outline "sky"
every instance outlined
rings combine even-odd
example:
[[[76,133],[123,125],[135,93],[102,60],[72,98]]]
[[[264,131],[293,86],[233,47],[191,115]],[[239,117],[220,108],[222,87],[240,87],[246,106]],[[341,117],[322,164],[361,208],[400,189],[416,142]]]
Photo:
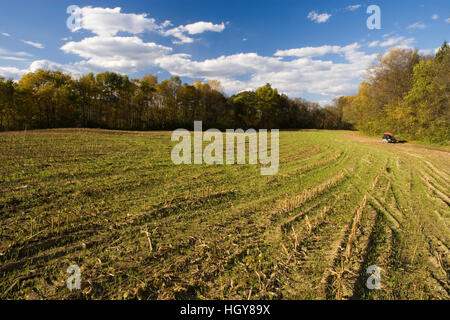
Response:
[[[178,75],[184,82],[220,80],[226,94],[230,95],[246,90],[253,90],[267,83],[293,98],[299,97],[325,105],[337,97],[356,93],[360,81],[364,79],[366,69],[375,63],[378,54],[385,54],[391,47],[416,48],[423,54],[433,55],[450,33],[450,0],[344,1],[252,0],[221,0],[85,1],[46,0],[38,1],[15,0],[11,1],[0,1],[0,77],[18,80],[24,74],[40,68],[68,72],[77,77],[93,72],[113,71],[138,79],[147,73],[157,75],[160,81]],[[381,29],[369,29],[366,22],[374,12],[366,13],[370,5],[377,5],[380,9]],[[70,5],[78,6],[76,10],[67,10]]]

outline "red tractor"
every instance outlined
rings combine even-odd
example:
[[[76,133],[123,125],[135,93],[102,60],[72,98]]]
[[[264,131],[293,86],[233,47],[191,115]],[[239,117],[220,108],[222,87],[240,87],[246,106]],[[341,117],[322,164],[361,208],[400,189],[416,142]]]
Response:
[[[397,141],[393,135],[392,133],[384,133],[383,137],[382,138],[382,142],[387,143],[396,143]]]

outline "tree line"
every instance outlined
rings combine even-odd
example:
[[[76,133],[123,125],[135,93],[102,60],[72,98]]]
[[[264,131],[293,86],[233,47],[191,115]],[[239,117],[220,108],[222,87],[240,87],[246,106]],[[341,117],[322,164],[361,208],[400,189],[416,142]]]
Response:
[[[354,127],[367,133],[380,135],[384,132],[393,132],[403,138],[426,141],[427,142],[449,144],[450,136],[450,47],[445,41],[441,47],[434,56],[420,56],[417,50],[397,49],[390,50],[387,54],[378,58],[378,63],[367,71],[367,79],[360,84],[358,92],[355,96],[348,96],[339,98],[337,103],[343,114],[343,121],[351,123]]]
[[[291,99],[277,91],[268,84],[254,91],[246,91],[226,98],[218,80],[205,83],[198,81],[184,85],[177,76],[158,83],[157,76],[147,75],[140,79],[129,79],[128,76],[107,72],[95,75],[91,73],[78,79],[58,71],[38,70],[31,73],[26,74],[17,82],[0,78],[0,130],[16,130],[70,127],[84,127],[131,130],[172,130],[178,128],[192,129],[195,120],[202,120],[204,128],[216,128],[220,129],[247,128],[312,128],[335,129],[349,127],[342,122],[342,114],[333,106],[321,108],[318,104],[301,99]]]

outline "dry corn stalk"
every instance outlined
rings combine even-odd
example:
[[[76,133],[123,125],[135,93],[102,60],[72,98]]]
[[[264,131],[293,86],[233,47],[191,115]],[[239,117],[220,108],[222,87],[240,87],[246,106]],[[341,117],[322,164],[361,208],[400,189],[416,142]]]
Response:
[[[351,247],[354,240],[356,236],[356,232],[358,228],[358,225],[365,207],[367,203],[367,195],[365,195],[353,219],[353,221],[348,240],[345,252],[345,258],[347,259],[350,257]]]
[[[312,226],[309,220],[308,216],[307,215],[305,218],[307,228],[308,234],[311,234],[313,226],[312,228]]]
[[[299,243],[298,234],[295,230],[293,226],[291,226],[292,230],[292,232],[294,239],[294,250],[297,251],[297,248]]]
[[[315,198],[326,190],[334,186],[342,180],[347,174],[345,172],[341,172],[330,179],[319,185],[309,190],[304,191],[298,195],[281,200],[278,205],[279,213],[286,213],[291,211],[297,208],[307,202]]]
[[[153,251],[152,243],[150,237],[148,230],[144,229],[140,231],[142,232],[140,233],[144,233],[145,234],[149,244],[150,250],[151,251]]]

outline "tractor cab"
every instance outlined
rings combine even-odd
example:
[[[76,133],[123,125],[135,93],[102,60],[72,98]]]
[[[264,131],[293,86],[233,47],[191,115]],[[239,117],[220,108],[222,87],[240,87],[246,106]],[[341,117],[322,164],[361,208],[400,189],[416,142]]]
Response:
[[[382,142],[389,143],[396,143],[397,141],[393,135],[392,133],[384,133],[383,137],[382,138]]]

